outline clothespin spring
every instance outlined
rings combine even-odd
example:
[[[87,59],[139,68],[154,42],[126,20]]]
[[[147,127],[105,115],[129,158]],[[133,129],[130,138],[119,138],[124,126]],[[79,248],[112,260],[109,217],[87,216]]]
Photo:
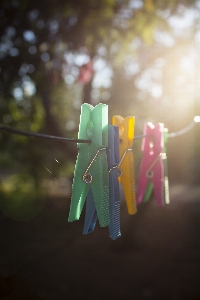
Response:
[[[151,170],[156,163],[160,158],[165,159],[167,158],[166,153],[160,153],[155,159],[147,170],[146,173],[146,175],[148,178],[152,178],[154,174],[155,173]]]
[[[128,152],[132,151],[132,148],[127,148],[122,157],[118,165],[113,167],[109,170],[109,174],[113,169],[119,168],[125,157]],[[121,170],[119,176],[122,176],[122,173]]]
[[[104,150],[106,150],[106,148],[100,148],[96,153],[90,163],[83,175],[82,178],[83,182],[87,184],[90,184],[91,183],[93,178],[92,179],[92,174],[88,172],[91,166],[100,152]]]
[[[98,155],[101,151],[106,150],[106,148],[102,148],[98,150],[91,161],[87,168],[82,177],[82,179],[84,183],[89,184],[92,182],[92,174],[89,172],[88,172],[93,163]],[[132,148],[128,148],[124,153],[118,165],[113,167],[109,170],[109,174],[113,169],[119,168],[124,159],[126,155],[129,151],[132,151]],[[121,173],[120,176],[122,175]]]

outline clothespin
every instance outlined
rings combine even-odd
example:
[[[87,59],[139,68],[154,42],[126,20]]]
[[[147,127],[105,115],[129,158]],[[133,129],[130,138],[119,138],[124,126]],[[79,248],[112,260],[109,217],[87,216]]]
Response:
[[[145,124],[144,134],[145,136],[142,143],[143,158],[141,163],[140,168],[138,183],[137,204],[141,203],[143,200],[148,201],[153,189],[155,195],[156,201],[158,206],[163,206],[165,202],[169,204],[168,181],[167,172],[166,157],[166,146],[165,146],[167,139],[167,129],[164,129],[164,124],[160,123],[155,126],[150,122]],[[163,167],[165,163],[166,167]]]
[[[94,107],[88,104],[83,104],[81,108],[81,112],[79,130],[78,139],[91,139],[91,144],[78,143],[79,150],[74,173],[74,178],[72,188],[72,194],[71,203],[68,221],[70,222],[79,219],[85,201],[87,196],[88,192],[93,194],[95,206],[100,225],[102,227],[106,226],[110,223],[109,210],[109,182],[108,167],[106,149],[108,145],[108,105],[100,104]]]
[[[115,240],[117,238],[121,236],[120,227],[120,204],[119,189],[118,176],[119,154],[119,128],[115,126],[109,125],[108,132],[108,145],[107,152],[108,162],[109,184],[109,202],[110,220],[110,224],[108,225],[111,239]],[[93,231],[95,227],[97,219],[97,214],[94,201],[93,195],[90,188],[86,202],[86,213],[83,234],[87,234]]]
[[[93,194],[91,188],[90,189],[87,196],[86,203],[86,209],[85,220],[84,225],[83,234],[87,234],[93,231],[95,227],[97,219],[97,211],[96,211],[94,199]]]
[[[120,162],[118,167],[120,174],[119,179],[123,187],[125,197],[128,211],[129,214],[135,214],[137,211],[136,203],[135,186],[134,163],[133,151],[132,150],[134,134],[134,130],[135,118],[133,117],[128,117],[124,118],[120,116],[113,116],[112,120],[112,124],[119,126],[120,144]]]
[[[169,192],[169,187],[168,174],[167,157],[166,153],[167,149],[166,147],[168,136],[168,129],[166,128],[164,128],[164,147],[162,152],[163,154],[161,157],[163,161],[164,167],[164,202],[165,204],[169,204],[170,203]],[[148,185],[145,192],[143,199],[143,202],[148,202],[153,191],[153,182],[151,181],[149,181]]]

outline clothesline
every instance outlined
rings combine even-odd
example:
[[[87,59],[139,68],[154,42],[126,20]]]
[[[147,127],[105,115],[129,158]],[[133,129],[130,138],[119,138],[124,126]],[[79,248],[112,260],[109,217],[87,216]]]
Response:
[[[154,126],[151,122],[146,123],[144,129],[144,134],[134,136],[134,131],[135,117],[122,118],[121,116],[113,116],[112,125],[108,127],[108,108],[105,104],[100,104],[95,107],[83,103],[82,107],[79,128],[79,139],[69,138],[49,135],[12,128],[6,125],[0,124],[0,130],[15,134],[42,138],[66,142],[85,143],[85,145],[79,145],[79,150],[74,171],[74,177],[72,187],[72,195],[68,221],[71,222],[79,219],[85,202],[86,202],[86,209],[83,233],[87,234],[93,231],[98,218],[100,227],[104,227],[108,226],[110,237],[114,240],[121,236],[120,223],[120,196],[119,183],[123,187],[128,213],[133,216],[137,211],[137,206],[142,202],[150,201],[149,200],[153,190],[157,206],[161,207],[170,203],[169,192],[168,174],[166,148],[167,137],[170,138],[183,135],[191,130],[196,124],[200,122],[200,116],[195,116],[193,120],[185,127],[178,131],[169,133],[162,122]],[[149,136],[152,140],[152,144],[148,139],[144,138],[142,148],[143,156],[140,167],[137,192],[135,187],[134,160],[132,147],[134,139],[140,139]],[[91,139],[85,139],[89,135]],[[103,129],[106,124],[106,130]],[[107,146],[104,145],[106,140]]]
[[[14,128],[1,124],[0,125],[0,130],[9,132],[14,134],[18,134],[26,136],[38,137],[39,138],[50,139],[54,140],[67,142],[84,143],[91,143],[91,140],[87,139],[78,139],[62,137],[49,135],[33,132],[21,130]],[[200,116],[195,116],[191,123],[187,126],[179,131],[167,134],[168,138],[170,138],[182,135],[190,131],[196,124],[200,122]],[[148,136],[146,135],[137,135],[139,136],[135,136],[134,139],[138,139]]]

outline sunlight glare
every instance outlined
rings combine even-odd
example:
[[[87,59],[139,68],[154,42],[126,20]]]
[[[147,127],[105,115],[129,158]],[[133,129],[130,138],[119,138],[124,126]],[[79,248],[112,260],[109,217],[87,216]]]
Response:
[[[200,116],[195,116],[194,119],[195,124],[196,123],[200,122]]]

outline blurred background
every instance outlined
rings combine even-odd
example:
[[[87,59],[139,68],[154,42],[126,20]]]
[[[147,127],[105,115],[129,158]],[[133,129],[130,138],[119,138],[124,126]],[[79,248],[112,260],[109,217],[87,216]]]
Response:
[[[200,0],[195,0],[47,0],[0,0],[0,123],[18,129],[59,136],[77,138],[81,106],[82,102],[94,105],[105,102],[109,107],[109,124],[113,115],[135,116],[135,135],[142,135],[145,122],[163,122],[170,133],[180,130],[188,125],[196,115],[200,115]],[[31,292],[27,289],[9,296],[10,286],[21,284],[26,279],[18,279],[25,267],[21,268],[21,263],[32,272],[33,265],[28,267],[29,256],[23,261],[22,257],[25,251],[24,239],[35,230],[41,230],[40,236],[28,243],[38,244],[46,237],[45,230],[51,235],[53,230],[58,229],[55,239],[62,233],[67,231],[68,241],[74,242],[73,231],[77,238],[74,255],[83,242],[82,252],[77,254],[82,264],[88,249],[87,240],[83,240],[81,233],[83,220],[77,225],[67,223],[71,192],[71,186],[77,153],[77,148],[74,143],[60,142],[16,135],[0,131],[0,183],[1,239],[7,237],[7,243],[1,242],[2,286],[7,286],[1,299],[17,299],[29,291],[29,297],[18,299],[38,299],[33,290],[37,291],[37,282]],[[166,229],[158,215],[166,213],[165,222],[174,213],[174,220],[178,217],[172,208],[177,208],[176,203],[186,195],[194,200],[199,198],[200,170],[200,143],[199,136],[200,128],[198,124],[186,134],[168,140],[167,149],[171,196],[175,203],[169,208],[157,212],[156,224]],[[152,203],[148,204],[146,209],[142,207],[134,219],[128,218],[122,202],[122,215],[127,221],[122,222],[124,238],[116,242],[118,254],[124,251],[124,246],[128,244],[128,251],[134,247],[136,237],[131,235],[127,222],[137,227],[149,212],[156,209],[153,198]],[[156,296],[148,286],[136,297],[115,294],[115,299],[164,299],[163,293]],[[134,147],[136,186],[141,158],[141,140],[134,140]],[[62,295],[55,293],[52,299],[82,299],[81,295],[72,296],[75,284],[73,280],[72,289],[67,292],[62,284]],[[172,292],[167,299],[199,299],[195,290],[194,298],[190,295],[184,298],[184,293]],[[116,247],[106,237],[104,243],[107,250],[104,255],[111,255]],[[51,299],[47,288],[40,288],[39,299]],[[90,245],[94,252],[93,246],[102,233],[97,230],[93,237],[89,237]],[[160,258],[165,247],[178,239],[171,235],[167,244],[160,248]],[[99,295],[90,293],[91,299],[103,299]],[[15,235],[20,237],[16,240],[17,251],[12,242]],[[157,235],[156,243],[160,242],[161,236]],[[150,236],[147,231],[144,241]],[[194,248],[195,253],[197,257],[197,248]],[[14,250],[9,253],[8,248]],[[190,266],[192,274],[194,269]]]

